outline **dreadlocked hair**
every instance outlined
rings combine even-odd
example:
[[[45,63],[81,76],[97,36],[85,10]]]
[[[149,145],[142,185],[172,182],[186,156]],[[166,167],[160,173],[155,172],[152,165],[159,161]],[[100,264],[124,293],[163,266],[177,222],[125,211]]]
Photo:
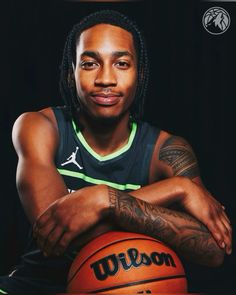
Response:
[[[74,71],[73,64],[76,65],[76,45],[81,34],[85,30],[97,24],[108,24],[120,27],[132,34],[136,51],[138,63],[138,80],[135,97],[134,101],[130,109],[131,115],[134,119],[139,119],[142,117],[145,97],[146,93],[149,76],[149,66],[146,46],[144,38],[141,32],[134,21],[132,21],[126,16],[114,10],[102,10],[91,14],[82,19],[78,24],[74,25],[68,36],[65,44],[61,66],[60,81],[60,91],[63,99],[67,107],[71,110],[72,116],[75,116],[80,109],[80,102],[77,93],[75,84],[70,81]]]

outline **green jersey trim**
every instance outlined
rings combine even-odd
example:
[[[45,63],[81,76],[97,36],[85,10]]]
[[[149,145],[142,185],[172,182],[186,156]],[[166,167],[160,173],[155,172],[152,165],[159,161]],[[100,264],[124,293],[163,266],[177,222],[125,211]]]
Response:
[[[0,294],[8,294],[8,293],[1,289],[0,290]]]
[[[72,171],[64,169],[57,169],[60,174],[62,175],[69,176],[81,179],[85,181],[86,182],[94,184],[105,184],[116,189],[121,190],[131,189],[132,190],[136,190],[142,187],[140,186],[142,185],[130,184],[119,184],[108,181],[93,178],[86,175],[82,173]]]
[[[135,137],[137,129],[137,124],[136,122],[132,122],[132,127],[128,142],[127,144],[117,151],[105,156],[102,156],[96,153],[88,144],[85,139],[80,130],[77,130],[75,122],[72,119],[72,123],[74,131],[75,131],[77,136],[81,143],[88,152],[95,158],[100,161],[104,161],[113,159],[113,158],[117,157],[128,150],[131,146]]]

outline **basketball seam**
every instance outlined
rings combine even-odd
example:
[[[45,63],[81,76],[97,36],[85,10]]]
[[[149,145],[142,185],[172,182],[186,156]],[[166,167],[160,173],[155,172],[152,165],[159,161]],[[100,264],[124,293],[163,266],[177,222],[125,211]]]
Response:
[[[164,245],[163,243],[150,237],[151,238],[146,238],[142,237],[138,238],[128,238],[127,236],[127,238],[119,240],[120,241],[116,241],[111,243],[110,244],[98,249],[98,250],[84,260],[84,261],[80,266],[75,272],[72,276],[68,281],[68,286],[70,283],[74,278],[79,271],[82,267],[87,261],[88,260],[95,255],[100,251],[104,249],[105,249],[110,246],[118,243],[122,241],[123,243],[123,241],[132,240],[148,240],[160,243]]]
[[[87,291],[85,292],[95,293],[108,291],[116,289],[120,289],[120,288],[132,286],[146,284],[144,283],[149,283],[153,282],[166,280],[180,278],[186,278],[186,276],[184,275],[175,275],[177,276],[172,276],[157,278],[147,280],[143,280],[130,283],[128,283],[121,285],[113,286],[101,289],[100,289],[93,291]]]

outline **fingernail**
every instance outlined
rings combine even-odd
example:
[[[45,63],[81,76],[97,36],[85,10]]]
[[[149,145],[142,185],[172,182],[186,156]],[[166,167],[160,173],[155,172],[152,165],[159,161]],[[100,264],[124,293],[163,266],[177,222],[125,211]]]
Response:
[[[232,253],[232,249],[229,249],[227,254],[230,255]]]
[[[223,248],[225,248],[225,243],[223,241],[221,244],[222,249]]]

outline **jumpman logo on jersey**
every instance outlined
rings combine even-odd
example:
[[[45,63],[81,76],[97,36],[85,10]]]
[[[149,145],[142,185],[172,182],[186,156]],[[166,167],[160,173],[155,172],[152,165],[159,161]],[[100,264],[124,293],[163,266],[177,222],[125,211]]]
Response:
[[[75,152],[71,152],[73,153],[68,157],[66,162],[62,163],[61,166],[64,166],[71,163],[75,164],[79,169],[83,169],[83,167],[79,165],[77,161],[76,160],[76,155],[78,151],[79,147],[76,147],[76,148]]]

